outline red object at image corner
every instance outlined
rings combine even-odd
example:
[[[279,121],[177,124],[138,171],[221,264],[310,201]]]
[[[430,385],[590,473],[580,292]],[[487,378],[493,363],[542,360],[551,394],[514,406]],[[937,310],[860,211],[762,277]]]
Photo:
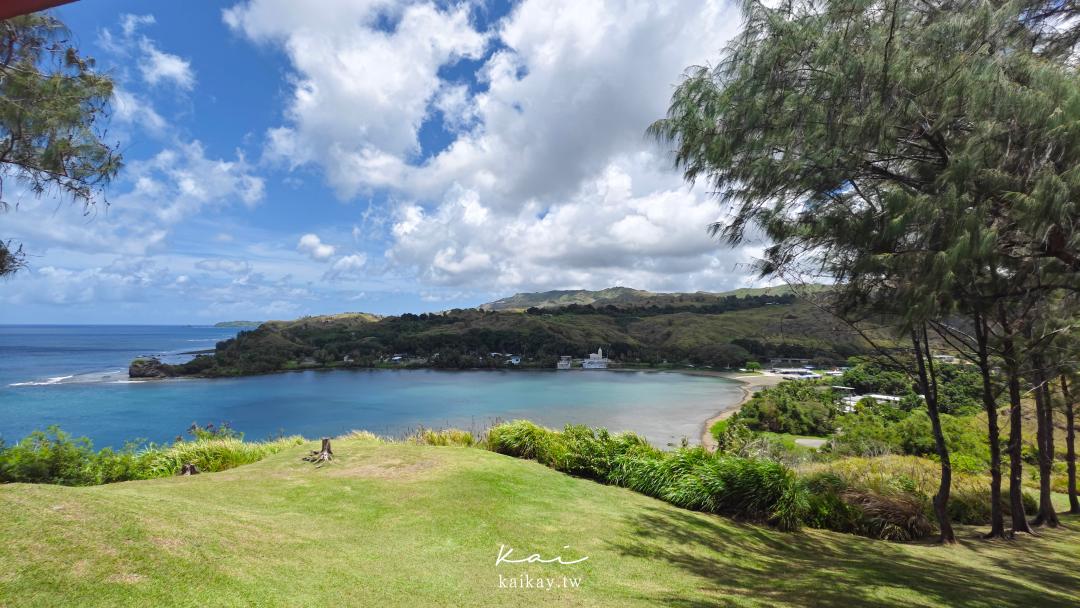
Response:
[[[34,12],[45,10],[50,8],[75,1],[76,0],[0,0],[0,20]]]

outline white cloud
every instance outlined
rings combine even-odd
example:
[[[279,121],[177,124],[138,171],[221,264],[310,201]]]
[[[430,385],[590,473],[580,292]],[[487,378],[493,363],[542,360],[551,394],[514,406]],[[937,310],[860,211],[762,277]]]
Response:
[[[169,83],[184,91],[192,90],[196,82],[195,73],[189,60],[161,50],[153,40],[145,36],[137,36],[139,28],[155,24],[157,19],[152,15],[122,14],[119,20],[120,26],[120,35],[116,36],[108,28],[99,32],[99,44],[109,52],[137,64],[142,79],[151,86]],[[121,76],[126,75],[126,71],[122,71]]]
[[[143,55],[139,62],[139,68],[145,82],[152,86],[170,82],[182,90],[191,90],[195,84],[195,75],[189,61],[178,56],[159,50],[153,42],[143,37],[139,45]]]
[[[334,261],[324,278],[330,280],[353,278],[364,278],[367,264],[367,256],[362,253],[354,253],[354,254],[343,256]]]
[[[247,261],[221,258],[215,259],[207,259],[196,262],[195,267],[206,271],[223,273],[233,275],[243,275],[251,272],[251,265]]]
[[[297,74],[291,79],[292,95],[285,112],[288,125],[268,130],[267,156],[294,165],[315,161],[325,167],[327,178],[343,197],[350,197],[368,185],[381,183],[388,170],[394,172],[400,160],[420,153],[417,133],[430,112],[429,106],[442,87],[438,70],[463,58],[480,58],[488,39],[470,25],[468,4],[441,9],[433,3],[396,3],[366,0],[320,3],[320,11],[306,10],[290,0],[257,0],[225,10],[224,20],[232,29],[257,42],[279,44],[286,50]],[[377,26],[380,17],[396,24],[390,33]]]
[[[668,190],[653,190],[656,158],[646,154],[630,159],[615,159],[601,174],[560,203],[546,207],[527,203],[512,216],[490,215],[477,201],[476,192],[460,190],[428,212],[416,205],[399,206],[392,232],[396,240],[386,254],[399,267],[417,268],[426,283],[505,291],[621,285],[669,290],[724,289],[738,285],[738,263],[748,260],[750,249],[722,250],[705,232],[705,226],[721,218],[718,207],[704,193],[694,194],[678,183]]]
[[[137,29],[145,25],[152,25],[156,23],[155,17],[150,14],[144,15],[122,14],[120,18],[121,29],[125,37],[129,37],[133,36]]]
[[[664,114],[674,86],[687,66],[713,61],[740,23],[736,6],[721,0],[702,0],[674,3],[658,0],[525,0],[487,32],[467,21],[464,5],[440,11],[423,2],[335,1],[315,15],[306,15],[283,0],[249,0],[225,12],[226,23],[258,43],[281,45],[295,70],[283,124],[268,131],[266,155],[286,160],[290,166],[316,164],[342,196],[384,188],[402,202],[392,205],[387,260],[396,272],[415,272],[426,283],[497,287],[501,290],[548,287],[600,287],[614,283],[657,289],[721,289],[742,281],[738,265],[751,250],[725,250],[705,234],[706,225],[721,218],[718,206],[705,192],[690,191],[662,153],[643,136],[647,125]],[[456,56],[486,57],[477,72],[480,91],[439,78],[439,67],[452,63]],[[449,146],[434,156],[416,156],[419,126],[436,119],[454,136]],[[436,30],[458,43],[431,43]],[[374,28],[378,20],[395,24],[390,33]],[[380,61],[391,46],[396,52],[392,60]],[[410,82],[401,82],[394,74],[412,74]]]
[[[135,183],[133,191],[117,198],[116,202],[126,208],[141,208],[154,214],[161,223],[172,224],[196,214],[206,207],[224,207],[238,202],[248,207],[256,206],[265,196],[265,181],[255,174],[241,156],[231,161],[208,158],[200,141],[179,142],[173,147],[164,149],[150,159],[130,162],[126,169],[126,177]]]
[[[112,117],[120,123],[135,125],[153,134],[160,134],[165,130],[167,123],[156,111],[150,103],[141,97],[122,88],[118,87],[113,90],[112,106],[113,112]]]
[[[307,255],[313,259],[321,261],[326,260],[333,256],[335,252],[335,247],[331,245],[323,243],[318,235],[311,233],[302,235],[297,245],[297,250]]]

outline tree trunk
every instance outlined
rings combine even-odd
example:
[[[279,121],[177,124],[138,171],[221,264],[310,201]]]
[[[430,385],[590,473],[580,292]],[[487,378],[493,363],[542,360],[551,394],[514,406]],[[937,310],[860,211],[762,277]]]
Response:
[[[1049,395],[1047,379],[1041,355],[1032,356],[1033,374],[1036,386],[1034,392],[1036,407],[1038,455],[1040,479],[1040,491],[1038,512],[1030,524],[1037,526],[1057,527],[1059,522],[1052,501],[1051,478],[1053,459],[1052,424],[1052,408],[1047,398]]]
[[[1071,398],[1066,377],[1061,375],[1061,387],[1065,404],[1066,426],[1066,457],[1068,480],[1068,491],[1070,506],[1070,514],[1080,514],[1080,502],[1078,498],[1076,476],[1075,429],[1074,405]]]
[[[912,329],[911,336],[917,360],[919,381],[927,406],[929,416],[931,421],[936,450],[940,460],[941,474],[938,492],[933,499],[933,506],[940,530],[940,542],[944,544],[952,544],[956,542],[955,536],[948,513],[947,508],[951,486],[951,464],[947,445],[942,430],[937,401],[936,378],[926,342],[926,333],[924,325],[921,332]]]
[[[999,304],[999,321],[1004,335],[1002,356],[1006,370],[1010,405],[1010,431],[1007,451],[1010,459],[1010,505],[1013,535],[1019,532],[1033,533],[1026,517],[1023,502],[1022,477],[1022,417],[1019,364],[1016,354],[1015,339],[1011,331],[1004,305]]]
[[[330,438],[324,437],[321,441],[321,449],[318,451],[312,451],[309,456],[303,458],[306,461],[316,463],[324,463],[333,460],[333,451],[332,453]]]
[[[1001,493],[1001,452],[997,405],[993,390],[988,352],[988,329],[985,317],[979,312],[975,317],[975,330],[978,349],[978,365],[982,381],[982,398],[988,421],[988,438],[991,460],[990,464],[991,480],[990,486],[991,506],[991,530],[983,537],[988,538],[1002,538],[1006,536],[1000,499]]]

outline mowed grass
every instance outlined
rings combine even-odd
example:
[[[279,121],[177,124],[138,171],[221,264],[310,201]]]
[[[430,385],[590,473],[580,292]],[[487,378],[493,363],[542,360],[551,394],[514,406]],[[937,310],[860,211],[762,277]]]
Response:
[[[975,541],[978,530],[960,528],[961,546],[902,545],[816,530],[788,533],[683,510],[626,490],[566,476],[538,464],[477,449],[381,443],[368,439],[335,440],[335,462],[320,469],[299,460],[314,444],[286,450],[258,463],[219,473],[80,488],[17,484],[0,487],[0,606],[451,606],[645,606],[649,605],[830,606],[875,605],[930,606],[1075,605],[1080,584],[1080,519],[1065,516],[1065,528],[1012,542]],[[513,547],[515,558],[532,554],[590,559],[576,565],[494,564],[501,544]],[[525,575],[535,578],[579,577],[580,588],[502,589],[498,582]]]

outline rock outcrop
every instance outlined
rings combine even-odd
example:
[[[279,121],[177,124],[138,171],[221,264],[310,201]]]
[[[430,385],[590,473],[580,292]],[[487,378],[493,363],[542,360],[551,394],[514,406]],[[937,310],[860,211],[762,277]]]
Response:
[[[168,365],[155,358],[140,358],[132,361],[129,367],[129,378],[152,379],[166,378],[174,375]]]

